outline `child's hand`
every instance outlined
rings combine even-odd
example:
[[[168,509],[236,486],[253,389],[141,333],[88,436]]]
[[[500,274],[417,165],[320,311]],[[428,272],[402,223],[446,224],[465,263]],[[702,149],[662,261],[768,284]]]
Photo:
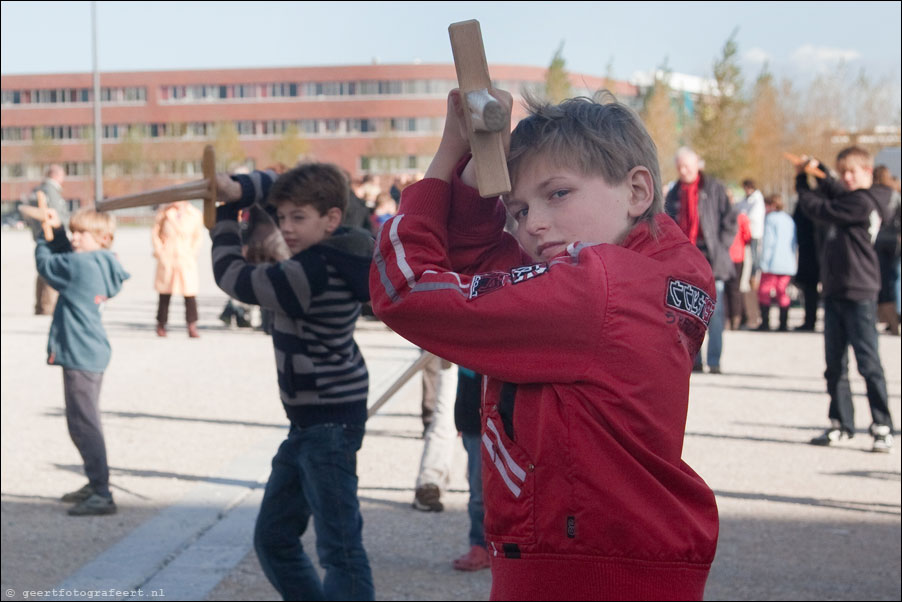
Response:
[[[463,112],[470,109],[466,106],[466,101],[459,89],[454,89],[448,94],[447,113],[446,120],[441,142],[438,150],[424,177],[441,179],[447,182],[451,181],[453,169],[462,156],[470,150],[469,134],[467,130],[467,123]],[[510,112],[512,105],[512,96],[506,91],[493,88],[489,92]],[[475,168],[471,160],[462,173],[462,179],[464,183],[472,187],[476,187]],[[509,150],[510,138],[510,128],[506,127],[502,132],[505,150]]]
[[[52,208],[46,208],[46,218],[45,222],[52,228],[56,229],[61,227],[62,225],[58,212]]]
[[[224,203],[238,202],[242,196],[242,192],[240,184],[236,181],[232,180],[228,174],[216,172],[217,199]]]

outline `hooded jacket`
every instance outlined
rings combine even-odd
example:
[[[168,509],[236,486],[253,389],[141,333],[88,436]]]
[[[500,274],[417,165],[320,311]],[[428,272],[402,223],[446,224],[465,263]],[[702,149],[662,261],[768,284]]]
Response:
[[[891,190],[884,187],[849,191],[841,183],[829,176],[818,180],[818,186],[814,191],[809,187],[806,173],[796,177],[796,188],[802,210],[814,221],[826,225],[820,258],[821,279],[824,297],[857,301],[876,300],[880,287],[880,270],[874,243],[884,217],[883,208],[888,205]],[[823,172],[828,173],[826,166],[820,165]]]
[[[249,264],[243,255],[237,215],[240,207],[264,200],[276,176],[269,172],[255,172],[249,176],[234,176],[242,186],[243,196],[240,201],[219,207],[216,226],[211,230],[213,270],[217,285],[232,297],[242,302],[258,305],[275,312],[272,335],[281,400],[290,422],[301,428],[324,423],[364,425],[367,416],[368,372],[362,355],[353,337],[356,321],[361,312],[361,304],[369,300],[368,276],[374,241],[368,233],[359,229],[343,227],[321,242],[285,260],[271,263]]]
[[[66,368],[98,373],[104,372],[110,360],[111,350],[101,319],[101,308],[106,300],[118,294],[124,281],[130,277],[118,261],[113,253],[105,249],[80,253],[74,253],[64,230],[56,229],[53,242],[48,244],[42,233],[38,235],[35,255],[38,273],[60,294],[54,311],[47,345],[48,363]]]
[[[637,225],[622,244],[574,244],[551,261],[535,264],[503,230],[505,211],[497,199],[483,199],[456,176],[451,184],[430,178],[405,189],[400,212],[380,230],[370,281],[375,313],[394,331],[433,353],[485,375],[482,408],[483,473],[486,536],[492,555],[492,599],[701,599],[716,545],[718,522],[714,493],[681,459],[692,363],[714,308],[714,282],[709,264],[668,216],[656,217],[657,238],[645,223]]]

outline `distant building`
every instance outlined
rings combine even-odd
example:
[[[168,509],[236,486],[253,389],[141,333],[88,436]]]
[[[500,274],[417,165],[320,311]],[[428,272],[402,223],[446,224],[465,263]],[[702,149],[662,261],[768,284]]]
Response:
[[[212,143],[223,149],[235,148],[235,137],[244,158],[222,168],[263,168],[277,164],[275,149],[305,149],[302,156],[291,156],[291,163],[306,158],[338,164],[356,178],[365,174],[413,174],[425,171],[438,144],[443,129],[447,92],[458,85],[453,64],[370,65],[348,66],[101,73],[104,194],[115,196],[200,178],[202,147]],[[93,200],[93,91],[91,73],[2,76],[2,159],[0,167],[0,198],[5,204],[16,201],[38,184],[48,163],[62,163],[67,173],[65,195],[84,204]],[[543,89],[546,67],[491,65],[495,85],[516,95]],[[570,73],[574,95],[587,95],[606,86],[604,77]],[[623,81],[608,86],[623,100],[634,104],[638,88]],[[289,141],[285,133],[297,130],[298,136]],[[515,102],[515,120],[524,114]]]

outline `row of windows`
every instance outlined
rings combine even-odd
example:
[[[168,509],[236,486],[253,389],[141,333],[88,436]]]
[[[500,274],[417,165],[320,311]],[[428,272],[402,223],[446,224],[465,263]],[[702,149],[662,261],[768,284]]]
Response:
[[[423,117],[419,118],[385,118],[377,119],[361,118],[339,119],[269,120],[260,121],[246,120],[233,122],[240,137],[279,137],[293,126],[303,135],[327,135],[334,136],[358,134],[397,133],[437,133],[442,130],[444,119],[439,117]],[[185,123],[133,124],[103,124],[103,140],[116,140],[126,138],[130,133],[140,138],[203,138],[214,137],[219,124],[215,122],[190,122]],[[26,143],[41,139],[62,141],[71,140],[87,141],[91,139],[93,127],[86,125],[69,126],[3,127],[0,131],[0,140],[4,143]]]
[[[117,162],[105,162],[104,167],[104,177],[114,178],[132,175],[190,177],[202,175],[202,161],[168,160],[149,163],[149,169],[143,167],[139,169],[140,175],[128,164]],[[359,156],[359,168],[362,173],[411,173],[424,172],[433,157],[425,155],[397,155],[393,156]],[[4,180],[40,180],[46,171],[47,165],[14,163],[0,165],[0,176]],[[61,164],[69,178],[89,178],[94,176],[94,162],[66,162]]]
[[[214,102],[223,100],[280,98],[400,95],[423,95],[444,96],[458,84],[455,80],[416,79],[418,80],[368,80],[333,82],[287,82],[263,84],[201,85],[175,86],[164,86],[160,88],[160,97],[163,102],[176,103]]]
[[[143,165],[139,170],[142,175],[189,177],[202,175],[202,161],[194,161],[172,160],[170,161],[157,161],[149,164],[149,169]],[[40,180],[46,172],[47,165],[12,163],[0,165],[0,177],[5,180]],[[82,177],[94,177],[94,162],[66,162],[59,164],[64,168],[67,177],[75,178]],[[115,178],[130,175],[137,175],[131,166],[120,162],[111,161],[104,163],[104,177]]]
[[[93,88],[60,88],[58,89],[2,90],[0,97],[0,102],[3,106],[10,105],[43,104],[58,104],[89,103],[93,101]],[[147,92],[145,87],[101,87],[101,101],[109,103],[129,103],[146,102]]]

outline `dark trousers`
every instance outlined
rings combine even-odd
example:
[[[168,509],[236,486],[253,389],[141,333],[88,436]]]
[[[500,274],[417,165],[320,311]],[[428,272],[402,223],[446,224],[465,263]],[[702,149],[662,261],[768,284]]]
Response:
[[[819,301],[818,283],[811,284],[805,283],[797,283],[803,295],[805,315],[804,319],[803,326],[807,328],[814,328],[817,317],[817,312]]]
[[[744,262],[734,263],[735,277],[725,282],[726,310],[727,318],[726,322],[727,326],[731,328],[741,320],[743,313],[743,303],[742,294],[740,291],[740,281],[743,268]]]
[[[162,325],[166,325],[168,321],[168,317],[171,295],[167,294],[160,294],[157,315],[157,322]],[[185,297],[186,319],[186,323],[190,324],[198,321],[198,314],[196,297]]]
[[[66,419],[70,436],[82,458],[86,475],[94,491],[103,496],[110,496],[109,483],[109,471],[105,443],[101,425],[99,406],[99,396],[104,373],[99,373],[63,368]]]
[[[876,301],[855,301],[829,298],[824,300],[825,316],[824,331],[827,387],[830,398],[829,418],[840,422],[845,431],[854,432],[854,410],[848,376],[848,348],[850,344],[855,354],[859,372],[866,382],[867,395],[874,424],[893,427],[889,410],[886,384],[879,356],[876,322]]]

